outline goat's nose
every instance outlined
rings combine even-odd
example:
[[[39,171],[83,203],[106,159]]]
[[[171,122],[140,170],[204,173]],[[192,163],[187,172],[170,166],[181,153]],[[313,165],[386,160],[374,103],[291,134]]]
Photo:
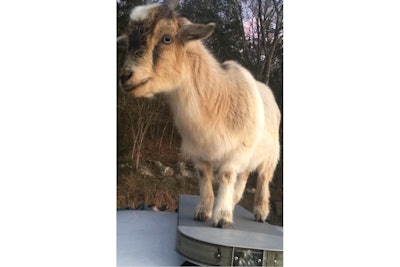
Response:
[[[133,74],[133,71],[129,68],[124,68],[121,72],[119,76],[121,83],[125,83]]]

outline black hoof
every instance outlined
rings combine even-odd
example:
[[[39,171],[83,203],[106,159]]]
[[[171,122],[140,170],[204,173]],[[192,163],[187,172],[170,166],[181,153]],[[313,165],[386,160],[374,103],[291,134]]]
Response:
[[[204,222],[208,220],[210,218],[203,212],[199,212],[196,217],[196,215],[195,215],[194,219],[200,221]]]
[[[231,223],[226,222],[224,219],[220,219],[216,224],[214,222],[214,227],[221,228],[223,228],[229,225]]]

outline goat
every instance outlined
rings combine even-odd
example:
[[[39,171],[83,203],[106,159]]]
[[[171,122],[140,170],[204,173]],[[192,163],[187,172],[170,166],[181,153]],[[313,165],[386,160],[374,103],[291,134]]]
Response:
[[[179,0],[167,0],[161,3],[138,6],[131,11],[127,32],[117,38],[118,45],[126,48],[127,55],[119,76],[121,89],[137,97],[150,97],[159,93],[164,95],[172,111],[175,125],[182,138],[181,151],[192,159],[199,177],[200,198],[195,211],[194,218],[200,221],[212,220],[213,226],[222,228],[233,223],[233,211],[235,204],[241,199],[250,172],[257,170],[258,174],[257,185],[254,202],[254,215],[256,221],[265,222],[269,213],[269,185],[280,156],[279,129],[281,115],[272,92],[266,85],[255,80],[249,71],[234,61],[227,61],[221,64],[211,55],[202,42],[214,32],[215,23],[196,24],[174,12]],[[217,171],[219,185],[214,207],[214,195],[212,185],[213,170]]]

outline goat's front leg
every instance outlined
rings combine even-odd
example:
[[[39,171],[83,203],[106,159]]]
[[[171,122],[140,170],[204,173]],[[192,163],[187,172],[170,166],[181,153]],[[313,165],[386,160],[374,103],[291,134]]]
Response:
[[[237,175],[235,172],[220,172],[219,175],[219,186],[218,193],[216,201],[216,205],[214,209],[213,216],[213,223],[214,227],[218,227],[221,228],[225,226],[233,223],[233,218],[234,196],[235,186]]]
[[[210,164],[197,164],[196,167],[198,175],[199,181],[200,195],[200,199],[197,205],[195,212],[194,219],[201,221],[205,221],[211,218],[214,201],[214,195],[212,185],[212,181],[213,169]]]

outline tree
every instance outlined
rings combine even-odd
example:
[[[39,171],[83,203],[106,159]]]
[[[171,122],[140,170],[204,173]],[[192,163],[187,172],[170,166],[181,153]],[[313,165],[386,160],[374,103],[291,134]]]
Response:
[[[242,40],[242,36],[243,26],[234,4],[235,0],[187,0],[182,2],[180,13],[195,23],[206,23],[213,22],[217,24],[215,31],[212,36],[205,40],[206,44],[216,57],[221,61],[232,59],[236,59],[243,64],[245,63],[242,56],[242,49],[243,45]]]
[[[131,11],[135,6],[144,4],[145,1],[139,0],[119,0],[117,3],[117,35],[121,35],[125,29],[125,28],[128,23],[129,19],[129,15]]]

